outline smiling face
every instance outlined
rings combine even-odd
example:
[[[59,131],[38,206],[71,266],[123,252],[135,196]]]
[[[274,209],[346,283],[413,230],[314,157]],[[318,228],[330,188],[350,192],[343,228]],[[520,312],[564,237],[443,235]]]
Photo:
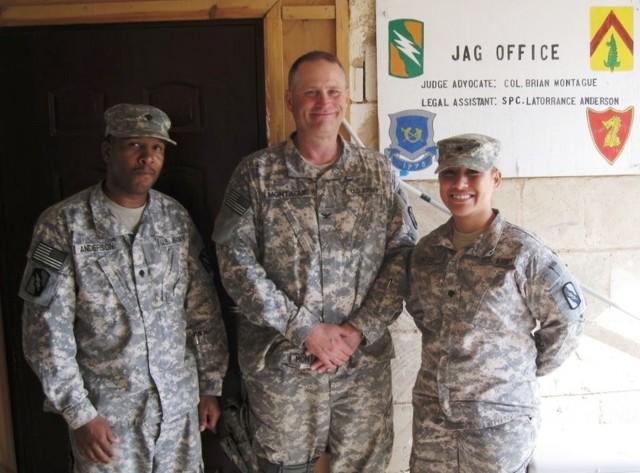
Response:
[[[339,65],[323,59],[319,59],[301,63],[286,94],[286,103],[294,118],[298,134],[322,137],[327,137],[335,139],[345,114],[348,101],[348,93],[345,74]]]
[[[149,137],[141,137],[119,138],[111,137],[103,142],[102,147],[103,158],[107,164],[107,174],[105,184],[105,192],[110,199],[123,207],[136,208],[142,206],[146,201],[148,193],[159,177],[164,162],[165,142],[161,139]]]
[[[438,174],[440,196],[443,202],[452,213],[455,227],[460,232],[469,233],[486,228],[492,220],[494,215],[491,205],[491,200],[494,190],[501,184],[501,174],[496,168],[483,172],[479,172],[466,167],[454,167],[445,169]]]

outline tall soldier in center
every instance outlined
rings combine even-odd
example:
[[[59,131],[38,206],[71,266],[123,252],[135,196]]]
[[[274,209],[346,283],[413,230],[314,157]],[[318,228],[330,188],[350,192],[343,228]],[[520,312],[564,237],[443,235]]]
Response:
[[[296,131],[283,144],[248,155],[237,167],[227,189],[224,204],[217,219],[214,234],[223,284],[239,307],[238,333],[239,361],[247,389],[253,445],[259,458],[261,472],[312,472],[315,461],[326,450],[332,473],[382,473],[389,463],[393,438],[393,410],[390,360],[395,356],[388,327],[402,311],[402,300],[396,287],[403,274],[407,252],[415,243],[417,230],[404,194],[387,159],[379,153],[350,145],[338,133],[349,100],[345,71],[336,56],[315,50],[296,59],[289,72],[286,103],[296,122]]]

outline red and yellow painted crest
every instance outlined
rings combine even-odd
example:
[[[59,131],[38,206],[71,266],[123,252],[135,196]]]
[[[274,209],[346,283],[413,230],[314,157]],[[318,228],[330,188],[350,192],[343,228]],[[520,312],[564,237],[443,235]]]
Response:
[[[592,7],[590,18],[590,57],[591,69],[597,71],[631,71],[634,67],[634,50],[633,27],[634,11],[633,7],[610,7]]]
[[[634,107],[629,107],[623,111],[616,110],[611,107],[603,111],[597,111],[587,107],[587,117],[592,138],[596,147],[602,156],[611,164],[615,162],[621,153],[629,137],[633,121]]]

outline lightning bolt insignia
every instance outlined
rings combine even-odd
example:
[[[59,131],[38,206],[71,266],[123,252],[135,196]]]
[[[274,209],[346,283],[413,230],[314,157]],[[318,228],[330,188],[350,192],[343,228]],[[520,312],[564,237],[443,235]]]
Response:
[[[397,31],[393,31],[396,37],[393,41],[396,46],[397,46],[398,50],[405,54],[408,58],[414,62],[415,64],[420,65],[420,61],[415,56],[421,52],[415,47],[415,43],[401,34]]]

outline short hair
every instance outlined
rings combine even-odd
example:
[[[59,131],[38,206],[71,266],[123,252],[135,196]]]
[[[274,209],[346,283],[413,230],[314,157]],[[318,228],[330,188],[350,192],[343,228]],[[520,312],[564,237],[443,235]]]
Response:
[[[346,77],[346,73],[342,64],[338,58],[335,55],[325,51],[316,50],[306,53],[295,60],[290,69],[288,75],[288,88],[292,90],[299,67],[306,62],[311,62],[319,60],[323,60],[338,65]]]

